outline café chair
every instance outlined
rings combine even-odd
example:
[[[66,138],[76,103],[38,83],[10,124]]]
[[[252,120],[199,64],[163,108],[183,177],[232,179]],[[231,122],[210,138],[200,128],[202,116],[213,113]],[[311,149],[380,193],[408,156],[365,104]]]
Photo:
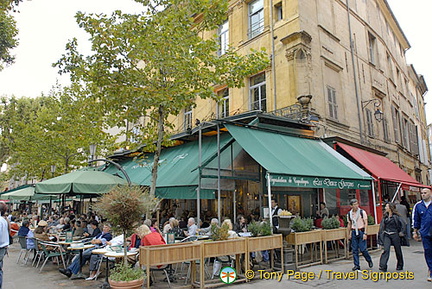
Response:
[[[21,249],[19,255],[18,254],[17,264],[18,264],[20,260],[23,253],[24,253],[24,258],[25,264],[27,263],[29,256],[30,252],[34,249],[28,249],[27,246],[27,237],[23,236],[19,236],[18,238]]]
[[[56,258],[58,266],[59,264],[60,266],[60,262],[59,258],[60,256],[64,269],[66,269],[66,266],[61,246],[55,243],[45,242],[38,242],[41,246],[43,252],[43,256],[45,260],[40,269],[41,273],[47,261],[51,258]],[[52,250],[48,250],[47,247],[49,246],[53,248]]]

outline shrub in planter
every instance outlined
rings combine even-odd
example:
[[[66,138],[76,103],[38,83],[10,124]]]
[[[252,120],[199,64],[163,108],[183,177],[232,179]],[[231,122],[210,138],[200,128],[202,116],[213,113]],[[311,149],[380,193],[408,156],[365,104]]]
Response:
[[[153,197],[145,190],[138,186],[116,186],[107,193],[102,196],[97,206],[98,211],[105,215],[115,230],[120,230],[123,234],[123,244],[126,244],[126,238],[132,231],[136,225],[136,224],[140,222],[142,214],[145,212],[154,210],[160,201]],[[140,268],[136,269],[130,267],[127,262],[127,248],[125,245],[122,253],[124,253],[122,265],[116,267],[110,274],[110,280],[125,281],[131,282],[135,276],[137,280],[142,280],[144,277],[144,273]],[[116,288],[112,283],[111,288]],[[142,282],[140,284],[142,287]]]
[[[375,220],[373,216],[369,215],[368,216],[368,225],[374,225],[375,224]]]
[[[334,217],[330,217],[332,218],[324,218],[321,223],[323,229],[335,229],[340,227],[340,223],[338,219]]]
[[[225,223],[220,227],[214,224],[211,225],[211,239],[214,241],[228,240],[229,235],[228,230],[229,232],[229,228],[228,224]]]
[[[252,221],[248,226],[248,230],[251,234],[253,236],[268,236],[272,234],[272,229],[270,225],[269,221],[258,222]]]
[[[310,218],[294,218],[293,222],[292,220],[291,228],[296,232],[304,232],[312,230],[313,226],[313,220]]]

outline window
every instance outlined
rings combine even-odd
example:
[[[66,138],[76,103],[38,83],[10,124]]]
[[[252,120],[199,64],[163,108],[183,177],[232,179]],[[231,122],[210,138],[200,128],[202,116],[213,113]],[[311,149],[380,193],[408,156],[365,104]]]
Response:
[[[396,85],[399,89],[399,91],[401,91],[401,87],[399,86],[401,86],[400,71],[397,67],[396,69]]]
[[[252,38],[263,32],[264,28],[264,0],[255,0],[248,5],[249,17],[248,15],[249,23],[249,33],[248,31],[249,38]]]
[[[391,58],[389,54],[387,52],[387,63],[388,77],[391,79],[393,79],[394,75],[393,74],[393,67]]]
[[[254,110],[260,110],[264,112],[266,112],[266,89],[265,74],[263,73],[258,75],[257,75],[250,78],[250,87],[251,109]]]
[[[376,37],[369,33],[368,35],[369,41],[369,51],[370,63],[374,64],[374,65],[378,64],[376,63],[377,59],[377,55],[376,50],[377,50],[376,43]]]
[[[184,128],[185,130],[193,128],[192,127],[192,106],[191,106],[186,109],[185,108],[184,115]]]
[[[368,134],[370,137],[374,137],[373,119],[373,115],[370,109],[365,109],[366,114],[366,118],[367,130]]]
[[[329,117],[337,120],[338,118],[337,109],[336,94],[336,90],[333,88],[329,86],[327,86],[328,105],[329,109]]]
[[[400,143],[400,119],[399,112],[393,104],[391,108],[392,114],[393,127],[395,140],[396,143]]]
[[[384,141],[386,142],[390,142],[388,127],[388,122],[386,118],[383,118],[382,122],[383,126],[383,133]]]
[[[409,86],[408,81],[405,77],[404,81],[405,87],[405,96],[408,100],[410,96],[409,90]]]
[[[403,147],[407,148],[409,151],[409,127],[408,120],[405,118],[403,118],[402,125],[402,129],[401,134],[402,132],[402,143]]]
[[[413,155],[419,155],[418,135],[417,132],[417,125],[416,127],[413,121],[410,121],[409,123],[410,131],[409,129],[410,137],[410,150]]]
[[[229,43],[229,23],[230,22],[226,21],[219,27],[218,31],[219,49],[218,54],[221,55],[225,54],[228,49]]]
[[[282,2],[280,2],[274,5],[275,9],[276,17],[275,16],[276,21],[282,20],[283,18]]]
[[[227,88],[225,89],[224,89],[218,93],[221,98],[218,104],[217,109],[217,114],[218,118],[224,118],[229,116],[229,89]]]

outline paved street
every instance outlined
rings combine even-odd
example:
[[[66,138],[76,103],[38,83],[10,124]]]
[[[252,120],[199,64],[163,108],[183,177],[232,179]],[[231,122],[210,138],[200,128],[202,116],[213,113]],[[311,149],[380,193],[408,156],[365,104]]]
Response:
[[[353,265],[351,260],[346,260],[338,261],[325,265],[320,265],[302,269],[298,274],[303,273],[299,278],[309,275],[314,275],[314,280],[303,281],[299,280],[292,280],[294,276],[287,280],[288,275],[284,274],[281,281],[273,280],[261,280],[257,277],[250,283],[245,284],[225,285],[224,287],[232,286],[237,289],[257,287],[258,288],[268,288],[270,285],[272,289],[285,288],[289,287],[294,288],[304,289],[316,287],[323,288],[340,289],[362,288],[360,289],[375,288],[379,285],[381,289],[409,288],[408,287],[417,289],[426,288],[432,288],[432,283],[426,282],[426,268],[421,243],[412,243],[411,247],[404,247],[405,269],[402,273],[406,275],[406,271],[413,272],[413,279],[408,281],[406,280],[380,280],[376,282],[369,280],[363,280],[362,277],[365,276],[371,276],[370,272],[376,272],[378,267],[379,252],[372,253],[374,263],[374,267],[372,271],[366,271],[364,276],[360,273],[356,276],[344,276],[347,278],[351,277],[357,280],[335,280],[338,278],[344,278],[343,273],[350,273]],[[58,272],[57,265],[52,265],[50,261],[41,273],[30,264],[24,265],[16,264],[17,257],[19,252],[19,246],[16,242],[9,251],[9,257],[5,257],[3,289],[19,289],[23,288],[42,289],[47,289],[68,288],[72,289],[83,288],[98,288],[103,282],[103,278],[96,281],[74,280],[69,280]],[[395,254],[392,252],[389,262],[389,272],[395,272]],[[160,280],[151,288],[168,288],[168,284]],[[173,287],[178,288],[183,287],[182,282],[178,281]],[[367,264],[362,260],[363,269],[367,269]],[[84,273],[88,272],[88,267],[86,266],[83,271]],[[321,278],[317,281],[317,276],[321,273]],[[158,272],[156,278],[159,278],[160,272]],[[332,270],[333,275],[329,274],[332,272],[325,270]],[[334,276],[332,281],[330,276]]]

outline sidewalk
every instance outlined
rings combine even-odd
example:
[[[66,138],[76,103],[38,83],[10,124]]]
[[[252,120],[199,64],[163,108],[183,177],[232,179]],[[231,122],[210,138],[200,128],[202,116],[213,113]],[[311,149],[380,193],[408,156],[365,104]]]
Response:
[[[377,274],[380,252],[375,252],[371,254],[375,265],[370,272],[364,260],[361,256],[361,265],[366,271],[355,276],[342,274],[351,272],[353,266],[352,259],[339,261],[324,265],[319,265],[302,269],[288,279],[288,274],[284,273],[280,281],[275,280],[278,276],[260,275],[260,272],[255,272],[255,277],[251,282],[223,286],[237,289],[248,288],[264,288],[269,286],[273,289],[286,288],[294,288],[303,289],[316,287],[334,289],[364,289],[380,287],[380,289],[389,289],[404,288],[409,289],[432,288],[432,284],[426,281],[427,273],[427,267],[425,262],[421,243],[411,242],[411,247],[403,247],[404,258],[405,262],[404,271],[398,272],[397,276],[407,275],[406,271],[413,272],[413,280],[380,280],[376,282],[369,279]],[[57,265],[48,262],[41,274],[38,269],[32,267],[30,262],[26,265],[16,264],[20,246],[15,242],[9,250],[9,256],[4,258],[4,272],[3,289],[20,289],[24,288],[41,289],[51,289],[66,288],[70,289],[87,288],[98,288],[104,282],[104,275],[96,281],[71,280],[59,273]],[[159,271],[155,278],[160,279],[151,288],[168,288],[168,283],[161,281],[163,277]],[[388,264],[389,273],[395,272],[396,259],[393,251]],[[182,279],[172,284],[172,288],[191,288],[184,286]],[[88,273],[88,264],[83,269],[83,273]],[[307,278],[311,279],[303,282],[300,278]],[[355,280],[343,280],[350,277]],[[365,275],[369,280],[362,280]],[[296,276],[301,280],[295,280]],[[321,271],[321,278],[318,277]]]

